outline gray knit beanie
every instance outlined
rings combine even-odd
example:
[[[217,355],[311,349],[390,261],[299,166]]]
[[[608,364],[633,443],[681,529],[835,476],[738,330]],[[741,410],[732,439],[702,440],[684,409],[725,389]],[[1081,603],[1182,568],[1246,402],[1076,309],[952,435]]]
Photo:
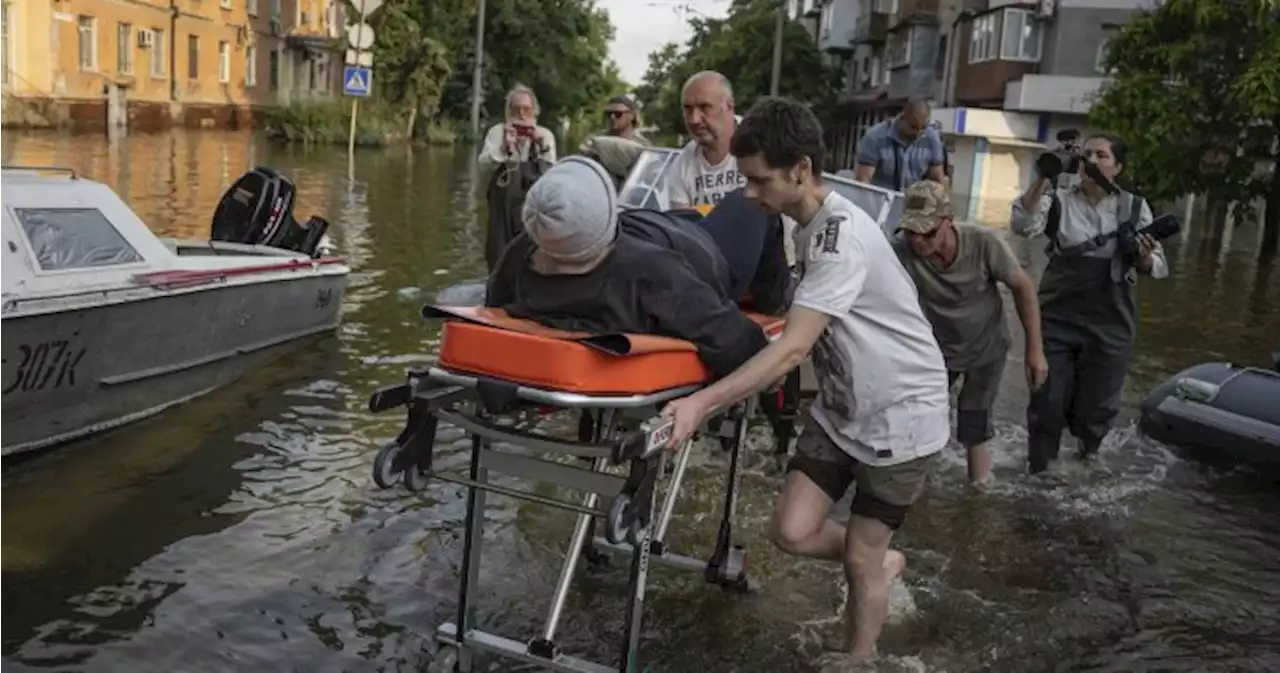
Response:
[[[523,226],[537,246],[548,257],[560,263],[577,264],[589,261],[614,241],[617,229],[617,193],[610,175],[598,162],[582,156],[568,156],[554,165],[536,181],[526,196],[522,213]]]

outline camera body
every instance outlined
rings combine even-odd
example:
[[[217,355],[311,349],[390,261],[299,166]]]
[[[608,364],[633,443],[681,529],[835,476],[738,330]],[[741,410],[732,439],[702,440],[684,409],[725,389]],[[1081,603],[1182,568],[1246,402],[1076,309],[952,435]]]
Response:
[[[1181,227],[1174,214],[1164,214],[1154,220],[1147,226],[1139,230],[1129,223],[1122,223],[1116,234],[1119,252],[1130,258],[1135,258],[1139,255],[1140,249],[1137,240],[1138,234],[1147,234],[1158,241],[1162,241],[1178,233]]]
[[[1046,179],[1053,180],[1063,173],[1074,174],[1079,170],[1081,156],[1074,148],[1061,148],[1056,150],[1049,151],[1042,154],[1036,159],[1036,168],[1040,175]]]
[[[515,134],[517,138],[533,138],[535,134],[535,127],[521,124],[513,125]]]

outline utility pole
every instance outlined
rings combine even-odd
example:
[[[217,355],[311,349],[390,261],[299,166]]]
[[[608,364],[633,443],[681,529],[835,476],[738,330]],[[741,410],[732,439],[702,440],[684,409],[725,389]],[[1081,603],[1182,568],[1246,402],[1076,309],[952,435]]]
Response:
[[[473,90],[471,116],[471,130],[473,138],[480,139],[480,112],[483,95],[482,87],[485,13],[486,5],[485,0],[479,0],[476,24],[475,43],[475,59],[473,75]]]
[[[774,40],[770,92],[770,96],[778,96],[779,92],[782,58],[783,37],[787,16],[787,0],[779,0]]]

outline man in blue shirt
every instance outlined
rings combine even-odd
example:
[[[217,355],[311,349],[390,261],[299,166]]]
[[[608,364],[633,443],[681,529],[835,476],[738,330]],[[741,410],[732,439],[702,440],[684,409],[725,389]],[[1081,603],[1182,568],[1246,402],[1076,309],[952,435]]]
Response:
[[[946,158],[940,132],[930,126],[930,109],[927,102],[920,100],[910,100],[898,117],[880,122],[867,130],[857,147],[855,180],[902,193],[909,186],[920,180],[928,179],[950,186],[945,171]]]

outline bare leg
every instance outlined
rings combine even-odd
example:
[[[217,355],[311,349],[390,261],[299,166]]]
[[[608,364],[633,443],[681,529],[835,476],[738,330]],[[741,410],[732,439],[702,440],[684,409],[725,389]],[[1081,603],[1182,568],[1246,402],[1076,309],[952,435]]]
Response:
[[[888,550],[893,530],[881,521],[853,514],[850,521],[846,543],[845,570],[850,587],[848,610],[849,653],[856,662],[872,660],[876,654],[876,644],[887,616],[889,591],[893,581],[905,569],[905,558],[900,552]]]
[[[986,484],[990,480],[991,458],[984,441],[967,447],[967,459],[968,475],[970,482],[976,485]]]
[[[790,471],[787,476],[778,501],[771,526],[771,540],[781,549],[790,554],[835,561],[844,559],[847,533],[844,526],[826,517],[833,503],[832,499],[806,475],[799,471]]]

